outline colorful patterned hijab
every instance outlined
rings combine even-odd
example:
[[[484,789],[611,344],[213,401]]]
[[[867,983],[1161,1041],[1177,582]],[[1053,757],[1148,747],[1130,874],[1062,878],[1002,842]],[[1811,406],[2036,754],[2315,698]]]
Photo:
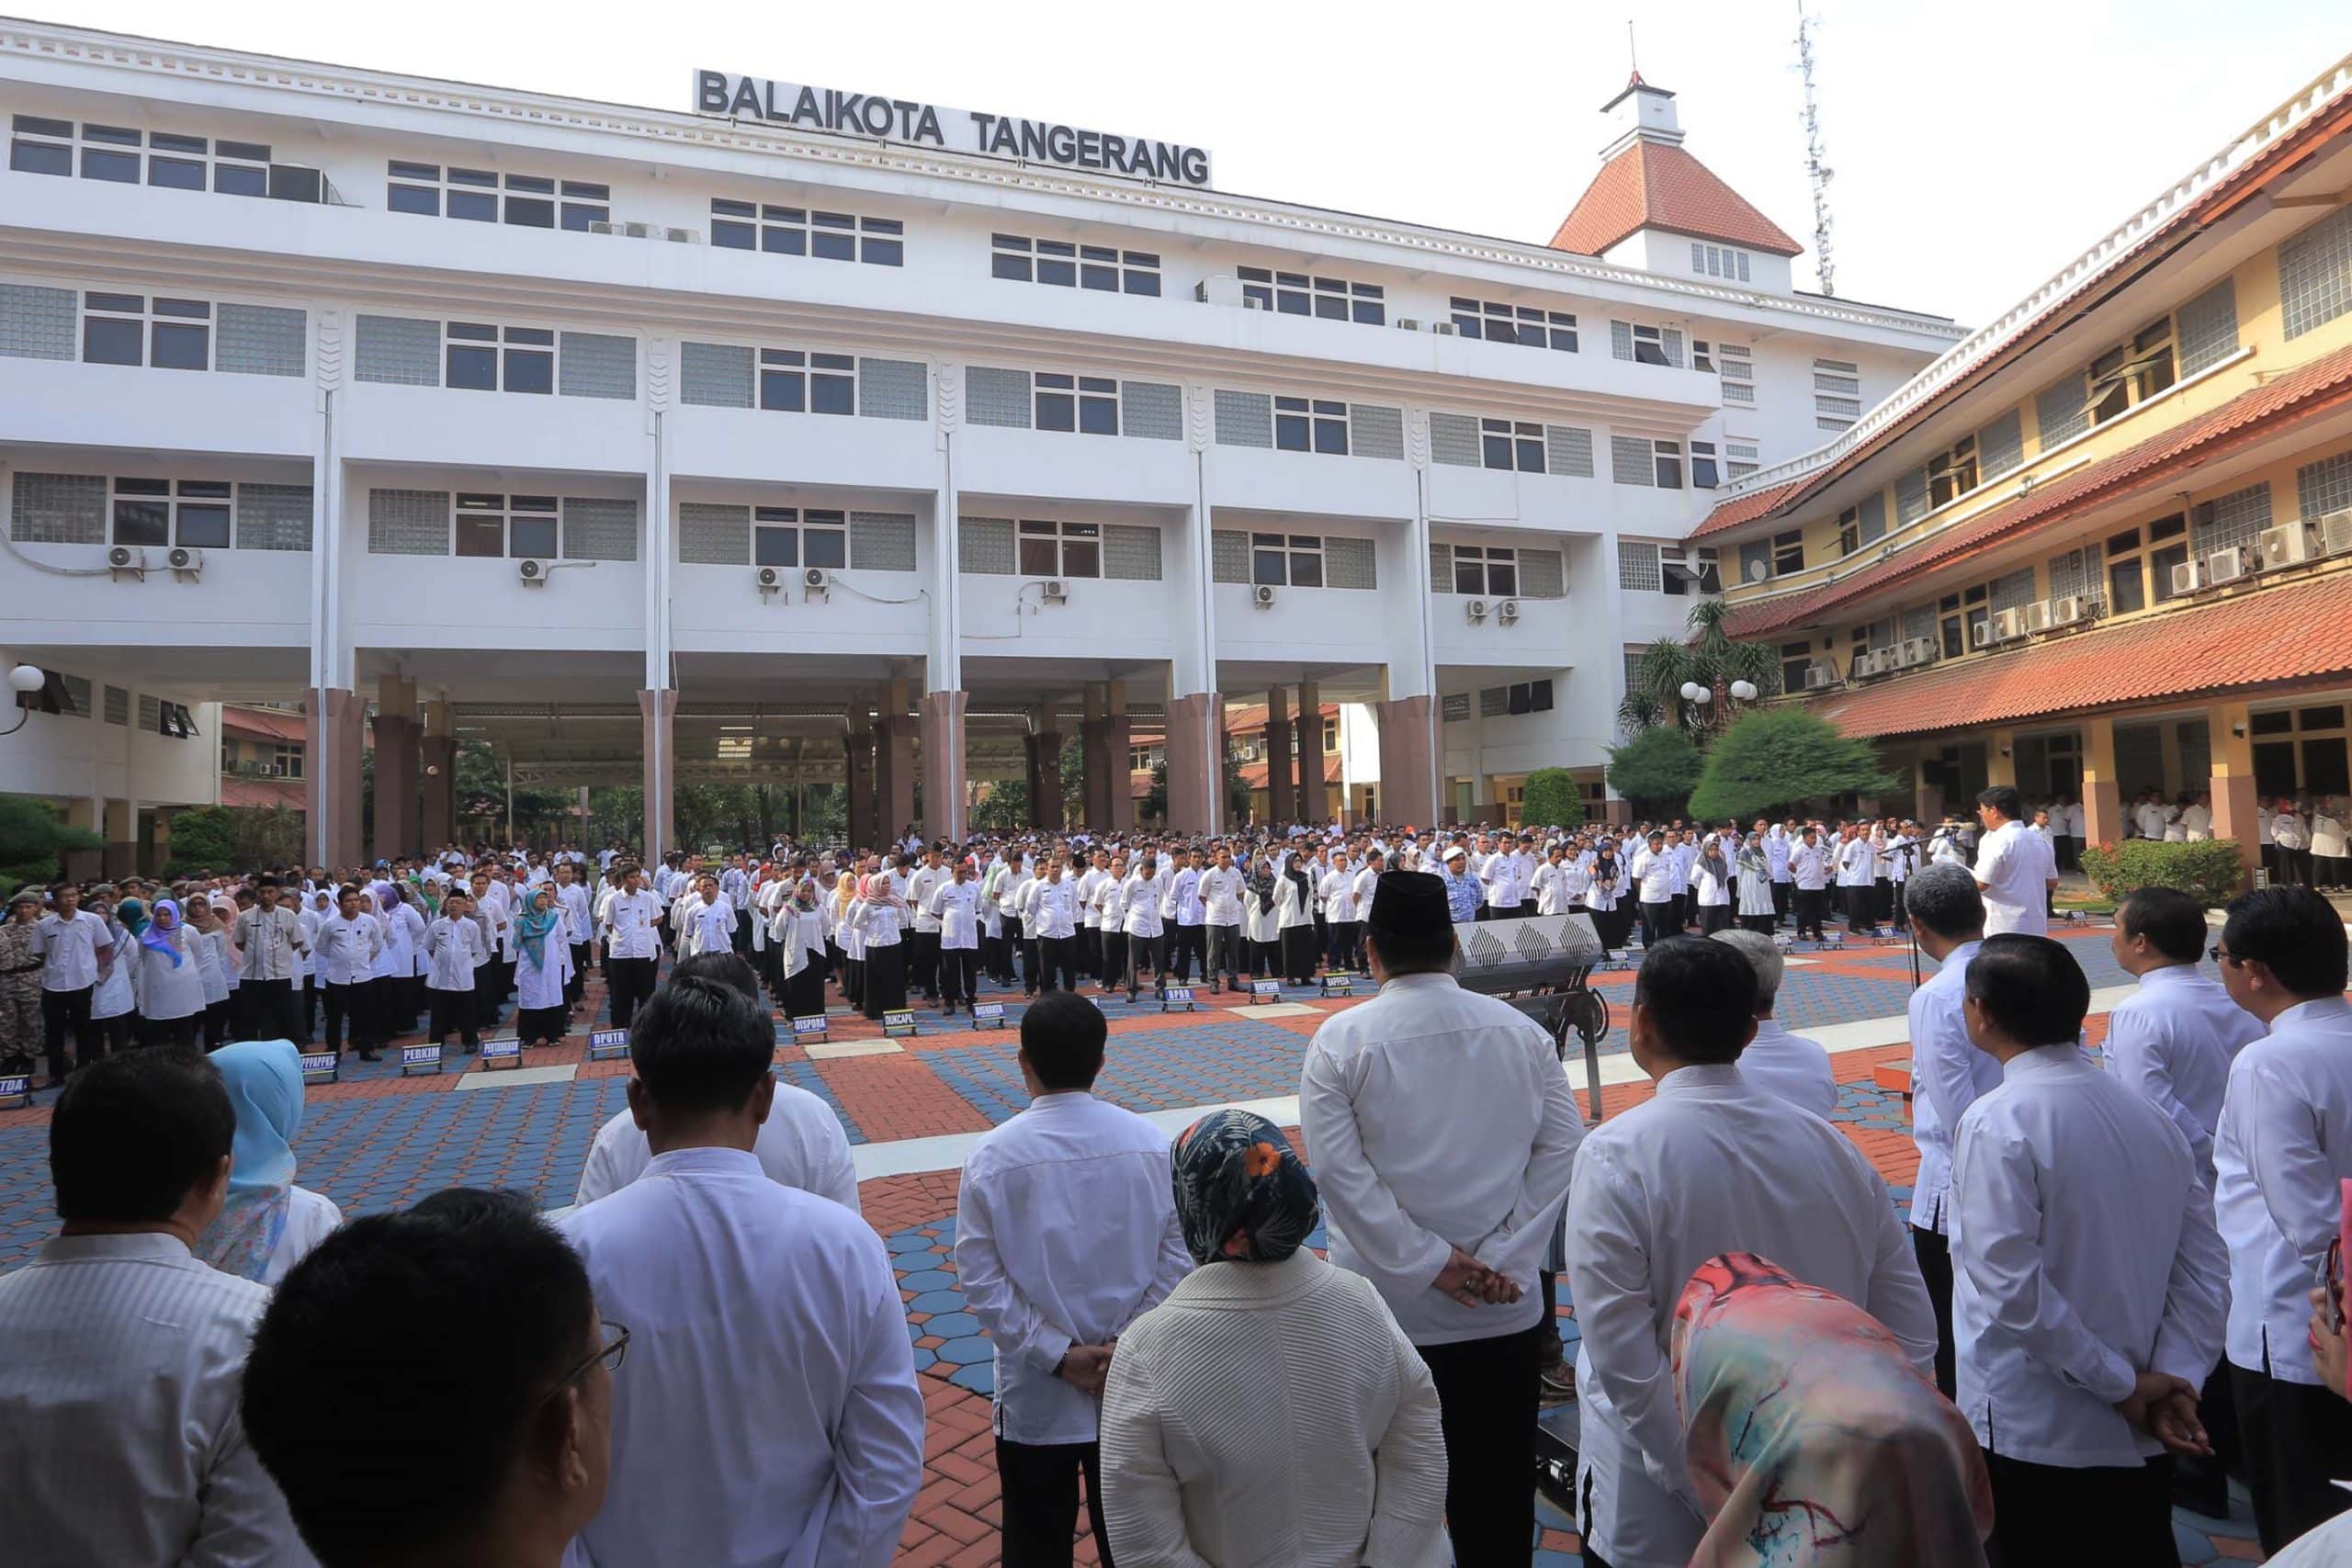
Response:
[[[118,917],[143,947],[164,955],[175,969],[185,962],[180,942],[173,935],[181,924],[179,906],[169,897],[155,900],[152,914],[137,898],[127,898],[118,909]]]
[[[290,1143],[300,1129],[304,1106],[300,1052],[288,1040],[273,1040],[232,1043],[212,1053],[209,1059],[221,1075],[236,1114],[229,1190],[222,1212],[199,1238],[196,1256],[224,1272],[257,1281],[264,1277],[285,1233],[296,1164]]]
[[[1801,1282],[1765,1258],[1735,1252],[1712,1258],[1692,1274],[1677,1309],[1670,1346],[1677,1406],[1685,1428],[1687,1472],[1711,1522],[1689,1568],[1981,1568],[1994,1513],[1984,1458],[1966,1419],[1919,1374],[1900,1345],[1878,1321],[1842,1297]]]
[[[1296,1252],[1319,1220],[1318,1194],[1311,1177],[1279,1129],[1267,1119],[1238,1109],[1226,1109],[1204,1116],[1179,1135],[1171,1150],[1171,1181],[1186,1247],[1199,1264],[1230,1260],[1275,1263]],[[1227,1251],[1227,1243],[1238,1231],[1245,1246],[1238,1254]]]

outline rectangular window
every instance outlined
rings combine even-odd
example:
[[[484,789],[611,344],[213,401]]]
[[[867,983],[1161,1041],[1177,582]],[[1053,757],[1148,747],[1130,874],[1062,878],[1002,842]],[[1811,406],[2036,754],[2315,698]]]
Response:
[[[1043,579],[1102,577],[1102,547],[1100,525],[1022,519],[1017,525],[1019,572],[1024,577]]]
[[[1487,468],[1544,474],[1547,470],[1544,434],[1542,423],[1495,419],[1480,420],[1483,466]]]
[[[1243,266],[1236,268],[1244,297],[1263,310],[1379,326],[1385,323],[1385,287],[1337,277],[1280,271],[1261,267]]]
[[[854,355],[763,347],[758,354],[758,407],[774,412],[809,412],[846,416],[855,413],[855,364]]]
[[[455,555],[463,558],[554,558],[560,557],[558,501],[553,496],[459,492],[455,499]]]
[[[320,202],[328,198],[324,178],[316,169],[272,164],[269,146],[167,131],[144,132],[135,128],[85,122],[78,132],[78,169],[83,178],[126,185],[146,184],[152,187]],[[77,171],[76,129],[71,121],[19,115],[13,117],[9,167],[16,172],[67,176]]]
[[[198,738],[198,731],[189,709],[184,705],[167,701],[158,703],[158,732],[167,738],[184,739]]]
[[[1751,347],[1742,344],[1718,344],[1716,351],[1719,363],[1719,376],[1723,399],[1725,404],[1755,405],[1754,368]]]
[[[1120,433],[1118,387],[1115,378],[1043,373],[1034,376],[1034,427],[1039,430],[1067,432],[1115,436]]]
[[[1279,396],[1274,398],[1274,446],[1281,450],[1347,456],[1348,452],[1348,408],[1344,402]]]
[[[1323,540],[1320,536],[1273,533],[1251,534],[1252,581],[1259,585],[1320,588],[1325,585]]]
[[[1695,275],[1740,282],[1750,281],[1750,253],[1717,245],[1693,242],[1690,246],[1692,269]]]
[[[1158,254],[1098,245],[1073,246],[1072,243],[1034,240],[1024,236],[997,233],[991,237],[991,276],[997,278],[1148,297],[1161,295],[1161,261]]]
[[[1842,430],[1858,419],[1861,411],[1859,365],[1853,362],[1817,358],[1812,362],[1817,429]]]
[[[1804,536],[1801,530],[1793,530],[1774,535],[1773,543],[1774,575],[1786,575],[1803,571],[1805,566]]]
[[[401,160],[387,161],[387,210],[514,226],[585,231],[592,222],[610,221],[609,187],[602,183],[559,181],[549,176],[495,171]]]
[[[1960,439],[1949,451],[1929,459],[1927,468],[1929,509],[1939,507],[1976,488],[1979,482],[1976,441],[1973,435]]]
[[[1712,490],[1719,487],[1720,481],[1716,446],[1714,443],[1693,440],[1690,444],[1690,481],[1693,489]]]
[[[1450,299],[1450,315],[1458,335],[1572,353],[1578,349],[1577,315],[1533,306],[1517,306],[1493,301],[1454,297]]]
[[[211,304],[201,300],[90,291],[83,295],[83,362],[202,371],[211,368]]]
[[[899,267],[904,262],[904,221],[733,198],[713,197],[710,243],[716,247]]]
[[[228,481],[185,480],[120,478],[113,480],[113,544],[224,549],[232,545],[232,487]]]
[[[753,508],[752,548],[754,565],[790,568],[845,569],[847,559],[846,520],[842,512],[775,507]]]
[[[1630,352],[1617,356],[1631,359],[1636,363],[1664,367],[1670,366],[1673,362],[1668,355],[1660,327],[1631,323],[1628,338]]]
[[[1756,442],[1727,436],[1724,444],[1725,478],[1730,480],[1736,481],[1754,473],[1759,465],[1759,449]]]
[[[2088,368],[2085,409],[2091,424],[2102,423],[2172,386],[2176,379],[2171,319],[2162,318],[2140,330],[2130,342],[2115,346],[2094,359]]]
[[[1631,592],[1662,592],[1663,583],[1659,558],[1659,547],[1654,542],[1621,539],[1617,544],[1621,590]]]
[[[72,175],[74,160],[73,122],[23,115],[13,116],[9,169],[16,172],[63,176]]]
[[[1517,551],[1514,547],[1453,546],[1453,592],[1466,595],[1494,597],[1514,597],[1520,592]]]
[[[556,337],[552,328],[501,327],[493,324],[451,321],[445,323],[444,354],[444,385],[451,389],[549,394],[555,391]]]
[[[1661,489],[1679,490],[1683,488],[1683,472],[1680,443],[1658,439],[1654,445],[1657,486]]]

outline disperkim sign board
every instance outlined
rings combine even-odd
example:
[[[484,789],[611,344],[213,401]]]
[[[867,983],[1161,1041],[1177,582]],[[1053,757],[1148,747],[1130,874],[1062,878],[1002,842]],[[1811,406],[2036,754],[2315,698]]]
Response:
[[[1090,130],[1054,122],[944,107],[919,102],[775,81],[708,70],[694,72],[693,100],[695,113],[842,134],[911,146],[989,155],[1204,188],[1210,186],[1210,159],[1204,149],[1182,143]]]

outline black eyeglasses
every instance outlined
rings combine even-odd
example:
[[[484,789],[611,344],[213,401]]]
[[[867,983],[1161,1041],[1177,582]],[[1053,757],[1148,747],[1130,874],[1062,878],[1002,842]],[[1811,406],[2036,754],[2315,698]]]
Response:
[[[521,1419],[526,1421],[557,1394],[578,1381],[594,1366],[600,1362],[609,1371],[618,1371],[624,1363],[631,1332],[626,1325],[605,1318],[605,1328],[617,1331],[608,1344],[573,1364],[549,1387],[533,1402]]]
[[[2209,956],[2217,964],[2227,964],[2242,962],[2236,956],[2232,954],[2222,945],[2216,944],[2209,950]]]

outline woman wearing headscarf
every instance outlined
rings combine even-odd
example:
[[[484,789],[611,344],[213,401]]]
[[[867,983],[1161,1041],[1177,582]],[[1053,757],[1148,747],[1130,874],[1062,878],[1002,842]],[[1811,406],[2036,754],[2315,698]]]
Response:
[[[1770,936],[1775,928],[1776,917],[1768,857],[1762,834],[1750,830],[1737,852],[1737,913],[1740,929]]]
[[[1690,1568],[1978,1568],[1993,1522],[1992,1493],[1982,1450],[1966,1418],[1916,1370],[1905,1349],[1876,1319],[1842,1297],[1801,1282],[1765,1258],[1736,1253],[1713,1257],[1692,1274],[1677,1308],[1669,1349],[1677,1407],[1684,1427],[1688,1475],[1710,1522]]]
[[[138,946],[130,953],[144,1045],[195,1046],[206,1004],[200,958],[175,899],[157,898],[151,913],[142,912],[132,933]]]
[[[810,879],[799,878],[790,884],[789,892],[770,922],[770,947],[776,953],[782,974],[781,999],[790,1018],[822,1017],[825,1011],[823,989],[824,939],[815,885]]]
[[[1447,1469],[1435,1389],[1426,1367],[1370,1282],[1329,1264],[1303,1246],[1319,1218],[1316,1186],[1280,1131],[1265,1119],[1231,1108],[1203,1117],[1175,1140],[1170,1178],[1184,1242],[1199,1266],[1120,1337],[1109,1371],[1102,1416],[1101,1461],[1112,1554],[1121,1563],[1208,1563],[1216,1568],[1439,1568],[1452,1560],[1442,1521]]]
[[[839,874],[833,894],[826,905],[831,924],[841,991],[852,1007],[862,1010],[865,950],[857,924],[864,909],[858,875],[850,869]]]
[[[907,906],[892,877],[897,857],[884,856],[878,872],[865,879],[860,924],[865,951],[862,1011],[867,1018],[879,1021],[887,1011],[905,1009],[905,974],[901,927],[907,916]]]
[[[136,999],[131,964],[122,961],[130,950],[130,932],[120,919],[114,887],[99,886],[85,898],[84,907],[107,923],[117,958],[101,971],[92,990],[91,1022],[98,1042],[97,1055],[110,1055],[130,1046],[135,1018]],[[135,910],[137,899],[128,901]]]
[[[1290,985],[1311,986],[1320,945],[1317,934],[1314,889],[1308,872],[1293,850],[1281,851],[1280,872],[1274,886],[1275,913],[1282,954],[1282,973]]]
[[[188,944],[198,968],[205,1005],[201,1010],[203,1048],[208,1052],[216,1051],[229,1040],[230,1011],[227,978],[229,931],[207,893],[199,890],[190,895],[185,908],[188,934]]]
[[[324,1196],[295,1185],[296,1162],[291,1144],[300,1127],[304,1104],[300,1050],[288,1040],[241,1042],[212,1054],[236,1115],[227,1197],[220,1214],[198,1237],[195,1256],[224,1272],[272,1288],[306,1255],[343,1223],[340,1210]]]
[[[1250,856],[1244,880],[1244,936],[1247,945],[1250,978],[1279,975],[1281,967],[1279,915],[1275,908],[1275,877],[1272,863],[1262,849]]]
[[[1624,945],[1630,927],[1631,910],[1620,910],[1620,899],[1625,885],[1624,868],[1619,858],[1616,840],[1604,832],[1595,851],[1584,899],[1606,959]]]
[[[571,973],[571,950],[563,936],[563,917],[552,883],[542,883],[532,888],[525,909],[514,921],[518,954],[516,971],[517,1001],[516,1037],[526,1046],[560,1043],[568,1031],[570,1014],[565,987]]]

